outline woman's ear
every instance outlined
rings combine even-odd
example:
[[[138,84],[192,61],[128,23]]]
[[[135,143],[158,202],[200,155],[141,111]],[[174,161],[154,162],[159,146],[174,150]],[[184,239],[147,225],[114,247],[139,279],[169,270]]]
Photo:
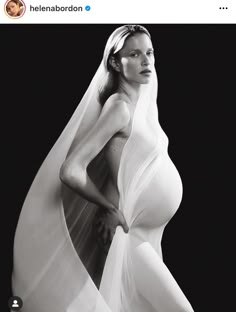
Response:
[[[120,72],[120,66],[118,62],[114,56],[111,56],[109,60],[109,63],[114,70],[118,72]]]

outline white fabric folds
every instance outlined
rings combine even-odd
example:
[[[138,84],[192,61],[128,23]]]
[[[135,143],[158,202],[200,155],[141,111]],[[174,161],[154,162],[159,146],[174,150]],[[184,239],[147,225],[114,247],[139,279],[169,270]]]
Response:
[[[24,203],[15,234],[13,284],[14,295],[20,296],[24,301],[23,312],[109,312],[158,311],[152,299],[140,294],[139,279],[143,279],[144,286],[148,288],[148,272],[145,267],[136,274],[135,270],[139,265],[136,246],[141,246],[147,259],[157,257],[161,263],[160,244],[163,228],[179,206],[182,194],[182,185],[176,169],[170,160],[167,153],[168,139],[159,125],[156,102],[157,90],[157,78],[154,72],[149,84],[143,86],[133,117],[131,134],[123,149],[118,176],[118,187],[120,194],[119,207],[123,212],[130,230],[126,235],[121,227],[117,227],[106,261],[99,291],[90,276],[96,276],[96,269],[100,255],[100,251],[95,239],[92,226],[97,208],[62,185],[59,176],[60,168],[72,144],[76,144],[93,125],[101,113],[101,107],[97,100],[99,83],[104,79],[106,72],[102,62],[89,87],[68,124],[44,161],[33,182]],[[101,190],[106,181],[106,164],[101,153],[90,166],[89,174]]]

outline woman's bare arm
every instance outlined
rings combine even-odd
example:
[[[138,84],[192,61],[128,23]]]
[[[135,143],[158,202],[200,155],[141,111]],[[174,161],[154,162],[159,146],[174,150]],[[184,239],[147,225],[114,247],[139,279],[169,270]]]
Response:
[[[113,204],[109,201],[106,198],[97,188],[87,173],[87,168],[90,162],[96,157],[106,144],[116,133],[120,131],[128,125],[130,118],[130,114],[127,105],[124,101],[116,100],[108,100],[105,104],[99,117],[96,123],[83,139],[76,146],[64,162],[60,171],[60,177],[62,182],[86,199],[107,209],[115,208]]]

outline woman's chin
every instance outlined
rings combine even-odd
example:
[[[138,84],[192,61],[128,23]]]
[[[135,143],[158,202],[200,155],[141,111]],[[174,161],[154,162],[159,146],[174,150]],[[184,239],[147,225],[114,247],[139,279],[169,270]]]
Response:
[[[151,79],[151,76],[147,77],[146,77],[143,79],[142,80],[141,84],[146,84],[150,83]]]

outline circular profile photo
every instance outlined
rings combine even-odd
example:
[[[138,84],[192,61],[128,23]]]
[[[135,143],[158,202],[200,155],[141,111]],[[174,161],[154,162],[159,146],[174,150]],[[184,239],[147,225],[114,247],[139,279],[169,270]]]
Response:
[[[21,0],[7,0],[5,4],[5,13],[11,18],[19,18],[23,16],[25,12],[26,8],[25,3]]]

